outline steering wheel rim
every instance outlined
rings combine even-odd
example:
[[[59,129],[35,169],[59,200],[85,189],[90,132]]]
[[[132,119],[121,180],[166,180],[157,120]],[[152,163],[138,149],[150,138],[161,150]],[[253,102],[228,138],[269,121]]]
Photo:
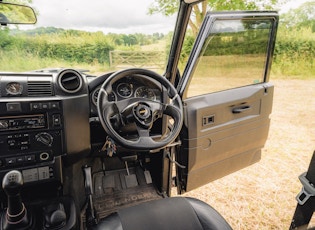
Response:
[[[107,78],[102,85],[98,96],[97,105],[98,114],[101,124],[108,135],[120,145],[131,150],[151,150],[163,148],[176,139],[182,127],[183,121],[183,108],[181,99],[173,85],[164,77],[152,71],[139,68],[132,68],[119,71],[114,73]],[[158,82],[167,89],[167,95],[169,103],[165,104],[145,98],[140,98],[134,97],[118,101],[117,100],[113,101],[109,100],[109,96],[113,93],[112,87],[115,82],[123,78],[132,75],[140,75],[145,78],[152,78]],[[133,114],[137,128],[138,136],[137,140],[128,139],[121,135],[119,133],[113,125],[110,119],[114,116],[122,117],[123,109],[132,106]],[[165,115],[171,116],[174,121],[173,128],[158,141],[153,139],[150,135],[150,129],[155,121],[153,117],[161,117]],[[152,121],[149,120],[152,116]]]

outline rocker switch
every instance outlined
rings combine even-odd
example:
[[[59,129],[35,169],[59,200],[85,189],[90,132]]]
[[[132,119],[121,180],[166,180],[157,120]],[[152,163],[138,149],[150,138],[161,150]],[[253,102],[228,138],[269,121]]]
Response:
[[[56,126],[54,127],[59,126],[61,125],[61,119],[60,114],[55,114],[52,116],[53,122],[53,126]]]
[[[204,116],[203,119],[202,125],[204,126],[207,125],[215,123],[214,122],[214,115],[209,115],[211,116]]]

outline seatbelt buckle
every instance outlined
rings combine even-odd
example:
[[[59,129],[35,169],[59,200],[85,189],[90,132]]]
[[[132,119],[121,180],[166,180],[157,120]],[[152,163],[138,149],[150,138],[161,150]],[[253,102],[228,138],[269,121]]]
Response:
[[[303,205],[308,201],[310,197],[315,196],[315,190],[314,185],[306,178],[306,174],[308,173],[305,172],[299,176],[299,180],[300,180],[303,186],[301,191],[300,192],[296,197],[297,202],[301,205]]]

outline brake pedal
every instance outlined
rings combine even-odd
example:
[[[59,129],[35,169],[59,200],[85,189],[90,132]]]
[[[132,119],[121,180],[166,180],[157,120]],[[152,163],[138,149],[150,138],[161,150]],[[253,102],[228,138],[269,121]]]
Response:
[[[130,174],[127,161],[125,161],[126,171],[127,171],[127,175],[125,175],[125,177],[126,187],[129,188],[138,186],[138,182],[137,179],[136,174]]]

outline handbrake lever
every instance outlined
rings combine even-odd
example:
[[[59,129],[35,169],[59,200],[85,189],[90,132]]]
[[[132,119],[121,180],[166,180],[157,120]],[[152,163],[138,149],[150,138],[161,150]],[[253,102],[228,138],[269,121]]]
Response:
[[[85,192],[86,196],[93,195],[93,185],[92,178],[91,167],[86,165],[82,167],[83,172],[84,176],[84,180]]]
[[[84,180],[85,192],[87,198],[86,217],[86,226],[89,227],[96,225],[98,221],[97,222],[96,213],[94,207],[92,195],[93,195],[93,183],[92,178],[91,167],[86,165],[82,167],[82,168],[84,176]]]

